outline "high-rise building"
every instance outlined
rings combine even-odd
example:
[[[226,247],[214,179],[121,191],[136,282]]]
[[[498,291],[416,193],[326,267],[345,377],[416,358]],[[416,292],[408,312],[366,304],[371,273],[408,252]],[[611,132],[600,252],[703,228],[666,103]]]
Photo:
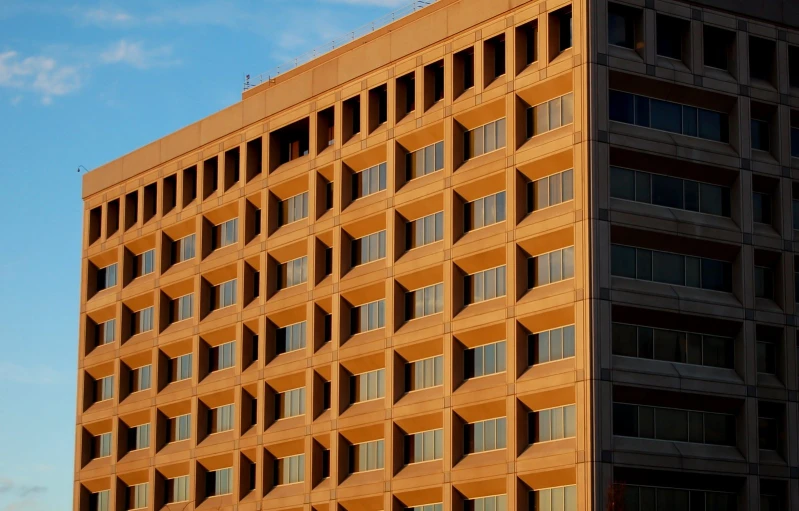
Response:
[[[799,344],[799,11],[794,0],[756,2],[637,0],[439,0],[315,59],[248,87],[239,103],[85,175],[74,509],[80,511],[162,510],[447,511],[703,510],[799,510]]]

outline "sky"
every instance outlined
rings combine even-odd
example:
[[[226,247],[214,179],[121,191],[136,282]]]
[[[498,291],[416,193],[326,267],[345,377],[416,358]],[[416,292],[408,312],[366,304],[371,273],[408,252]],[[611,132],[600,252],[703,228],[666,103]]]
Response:
[[[0,0],[0,218],[4,218],[0,233],[0,511],[71,511],[73,487],[82,210],[80,165],[92,169],[239,101],[245,73],[255,76],[412,2],[408,0],[149,0],[126,1],[82,0]]]

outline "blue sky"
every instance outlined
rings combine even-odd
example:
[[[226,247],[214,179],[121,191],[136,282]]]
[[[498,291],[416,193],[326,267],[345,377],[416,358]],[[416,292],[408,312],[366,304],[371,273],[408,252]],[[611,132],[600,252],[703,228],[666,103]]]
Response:
[[[244,74],[257,74],[377,18],[411,0],[140,0],[135,2],[0,0],[0,215],[3,219],[0,240],[0,501],[0,511],[70,511],[72,494],[82,209],[78,164],[91,169],[238,101]]]

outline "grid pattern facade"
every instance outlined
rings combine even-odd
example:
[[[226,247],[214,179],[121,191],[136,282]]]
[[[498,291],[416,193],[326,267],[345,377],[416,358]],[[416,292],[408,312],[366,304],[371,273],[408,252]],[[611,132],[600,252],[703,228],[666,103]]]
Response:
[[[797,285],[794,237],[799,219],[799,187],[793,183],[799,155],[799,30],[686,3],[440,0],[429,7],[245,94],[242,103],[86,175],[74,508],[79,511],[143,509],[417,510],[430,511],[653,509],[758,510],[793,509],[799,501]]]

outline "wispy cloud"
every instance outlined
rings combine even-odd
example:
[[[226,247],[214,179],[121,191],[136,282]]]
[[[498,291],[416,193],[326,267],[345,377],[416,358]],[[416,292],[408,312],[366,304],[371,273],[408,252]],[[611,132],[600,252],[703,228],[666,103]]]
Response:
[[[37,93],[41,98],[42,103],[50,105],[53,97],[62,96],[69,94],[78,90],[82,84],[81,77],[77,66],[59,64],[54,58],[38,55],[23,58],[15,51],[7,51],[0,54],[0,87],[10,88]]]
[[[62,374],[49,367],[40,365],[34,366],[24,366],[10,362],[0,362],[0,381],[30,385],[47,385],[61,382],[62,378]],[[0,478],[0,494],[2,494],[10,481],[9,480]]]
[[[32,485],[20,484],[8,478],[0,477],[0,495],[8,495],[10,494],[24,498],[39,494],[45,493],[48,489],[44,486],[40,485]]]
[[[100,58],[103,63],[108,64],[126,64],[139,69],[146,69],[152,67],[167,67],[180,63],[172,57],[172,48],[169,46],[162,46],[154,48],[147,48],[143,42],[131,42],[123,39],[115,43],[110,47],[101,53]]]
[[[109,27],[130,24],[136,21],[133,15],[125,11],[113,9],[95,8],[91,8],[77,12],[78,17],[83,23],[95,25],[101,27]]]

